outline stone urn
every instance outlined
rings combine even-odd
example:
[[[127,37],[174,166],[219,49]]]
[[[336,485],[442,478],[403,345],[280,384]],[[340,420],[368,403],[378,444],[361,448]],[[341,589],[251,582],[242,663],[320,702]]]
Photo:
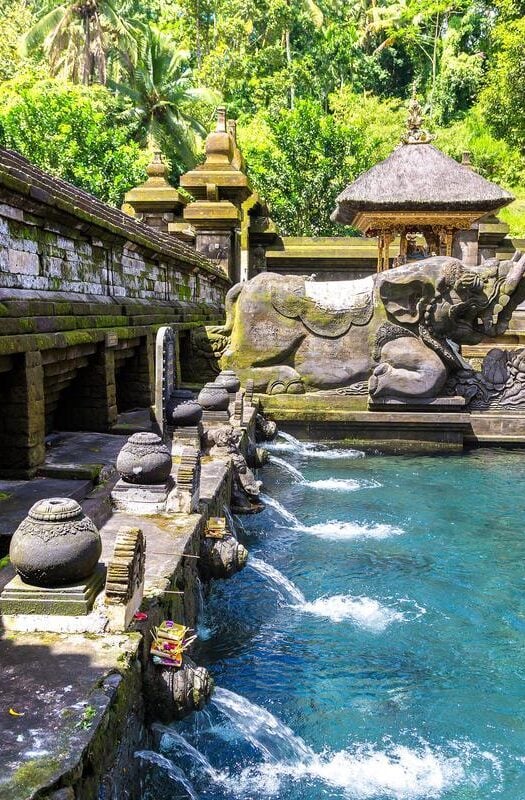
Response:
[[[205,411],[228,411],[230,399],[227,389],[223,386],[215,382],[211,382],[204,385],[198,396],[198,402]]]
[[[177,397],[171,396],[166,405],[166,417],[168,424],[178,427],[196,426],[201,420],[203,411],[202,407],[195,399],[182,400],[181,402]]]
[[[172,464],[171,454],[159,435],[151,432],[139,432],[131,436],[121,450],[116,461],[116,467],[123,481],[133,484],[152,485],[165,483],[170,475]]]
[[[52,588],[70,584],[78,583],[92,575],[100,558],[102,548],[100,535],[92,520],[84,514],[81,507],[75,500],[67,498],[52,498],[38,501],[30,510],[13,535],[10,548],[10,559],[17,572],[24,581],[32,585]]]
[[[226,389],[229,394],[235,395],[240,390],[240,381],[233,369],[222,370],[215,380],[215,384],[222,386]]]

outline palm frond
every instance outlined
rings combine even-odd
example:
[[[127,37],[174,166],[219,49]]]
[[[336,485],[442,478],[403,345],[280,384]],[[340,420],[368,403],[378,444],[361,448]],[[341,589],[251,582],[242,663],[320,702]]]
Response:
[[[23,55],[27,56],[30,52],[43,44],[46,40],[60,24],[68,9],[66,5],[61,5],[51,11],[35,23],[22,39],[21,44],[21,48]]]

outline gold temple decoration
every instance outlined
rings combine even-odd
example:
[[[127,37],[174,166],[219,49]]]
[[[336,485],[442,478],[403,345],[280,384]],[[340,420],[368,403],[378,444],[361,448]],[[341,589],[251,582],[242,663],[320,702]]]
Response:
[[[407,130],[401,139],[403,144],[427,144],[437,138],[422,127],[424,118],[422,108],[417,98],[415,87],[408,107]]]

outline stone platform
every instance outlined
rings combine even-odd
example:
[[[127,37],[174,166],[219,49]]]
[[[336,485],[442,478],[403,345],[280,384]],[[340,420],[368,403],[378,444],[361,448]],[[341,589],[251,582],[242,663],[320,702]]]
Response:
[[[140,637],[137,633],[90,638],[79,635],[52,633],[28,634],[3,632],[0,642],[0,660],[2,664],[2,677],[0,727],[2,746],[0,753],[0,800],[23,800],[42,796],[39,792],[73,780],[80,764],[89,762],[89,750],[96,741],[102,719],[107,718],[111,731],[118,732],[118,698],[121,693],[135,691],[139,698],[139,678],[129,666],[137,655]],[[99,748],[98,756],[104,759],[104,752]],[[143,732],[137,731],[138,742]]]
[[[99,596],[92,611],[87,616],[3,615],[0,619],[0,660],[2,667],[0,730],[0,800],[92,800],[104,796],[126,797],[131,784],[138,786],[138,763],[132,753],[149,745],[144,724],[144,700],[141,674],[148,658],[147,651],[141,644],[153,626],[168,618],[184,620],[187,625],[195,625],[197,610],[197,566],[202,529],[207,515],[222,514],[223,504],[229,502],[229,466],[220,459],[206,459],[202,465],[201,482],[202,503],[200,513],[138,516],[116,512],[101,526],[102,550],[101,563],[106,565],[112,554],[117,533],[122,526],[141,527],[146,539],[146,560],[144,594],[141,607],[147,614],[147,620],[134,622],[125,635],[107,633],[105,616],[100,612],[105,597]],[[96,490],[82,502],[85,512],[104,501],[105,494]],[[0,567],[0,590],[15,575],[12,566]],[[42,478],[27,485],[51,480]]]
[[[459,451],[466,445],[478,445],[525,446],[525,412],[517,410],[466,411],[462,404],[452,403],[438,405],[421,403],[413,407],[397,402],[377,404],[373,410],[369,410],[367,397],[339,394],[335,391],[293,395],[256,395],[263,413],[289,432],[314,440],[342,439],[355,447],[380,449],[385,452],[400,453],[416,451],[427,452]]]

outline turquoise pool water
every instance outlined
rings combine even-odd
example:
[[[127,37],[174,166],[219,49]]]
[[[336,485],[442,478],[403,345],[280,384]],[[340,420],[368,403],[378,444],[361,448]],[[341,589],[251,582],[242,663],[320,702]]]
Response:
[[[144,755],[144,799],[165,800],[180,797],[303,800],[362,798],[405,800],[435,798],[446,800],[525,800],[525,536],[524,532],[525,458],[519,451],[479,450],[459,457],[371,457],[339,448],[300,445],[290,438],[280,438],[272,448],[273,462],[261,471],[270,504],[260,516],[243,517],[239,535],[251,552],[251,566],[229,581],[214,583],[201,623],[202,642],[196,659],[210,668],[219,688],[210,708],[173,729],[157,728],[158,750]]]

